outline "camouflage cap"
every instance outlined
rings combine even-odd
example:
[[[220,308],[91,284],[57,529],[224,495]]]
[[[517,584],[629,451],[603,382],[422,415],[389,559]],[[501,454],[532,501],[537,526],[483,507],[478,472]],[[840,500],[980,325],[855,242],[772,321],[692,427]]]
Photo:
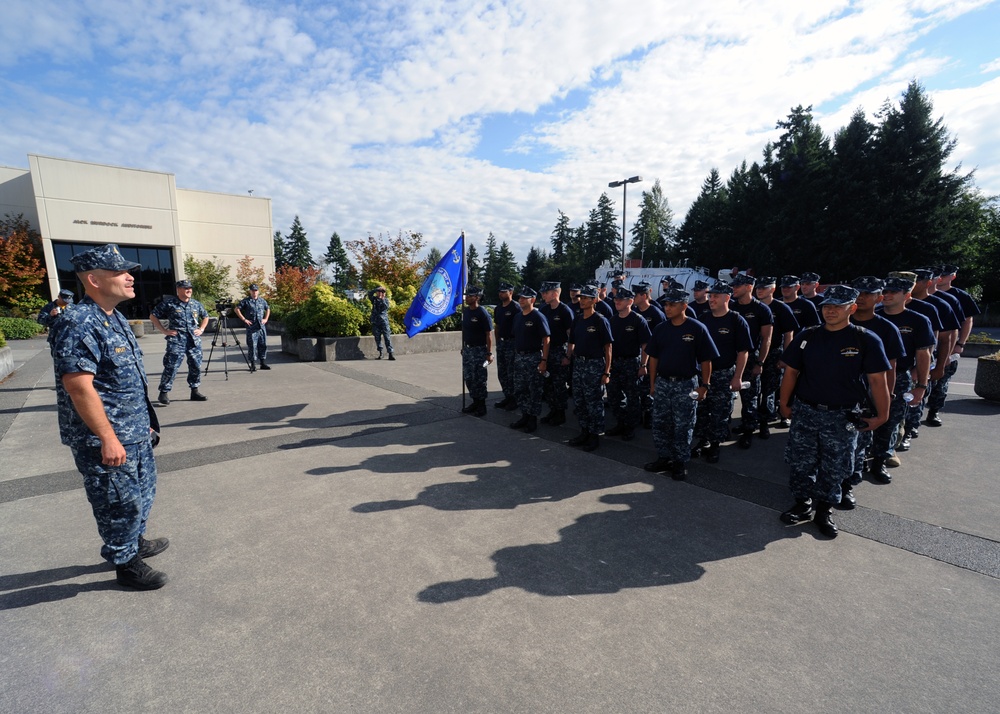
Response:
[[[823,299],[819,306],[836,305],[840,306],[854,304],[859,294],[859,291],[847,285],[831,285],[823,294]]]
[[[748,285],[752,286],[756,283],[756,279],[752,276],[741,273],[738,274],[732,279],[731,284],[734,288],[739,286]]]
[[[251,291],[255,291],[259,290],[259,286],[255,283],[250,285],[249,284],[248,290]]]
[[[138,268],[140,264],[125,259],[121,254],[119,248],[116,244],[105,244],[107,245],[92,248],[84,252],[75,255],[70,258],[76,272],[83,272],[94,270],[128,271]]]
[[[787,287],[791,287],[800,285],[800,278],[796,276],[792,275],[785,275],[780,278],[779,284],[781,288]]]
[[[927,268],[918,268],[911,271],[915,276],[916,281],[924,281],[931,280],[935,277],[934,270]]]
[[[468,296],[476,296],[478,297],[483,295],[483,291],[482,287],[473,285],[467,285],[465,289],[464,294]]]
[[[539,292],[545,292],[561,288],[561,282],[557,281],[545,281],[540,284]]]
[[[708,290],[710,286],[709,287],[709,283],[703,280],[696,280],[693,285],[693,290],[696,291]]]
[[[820,275],[814,272],[805,272],[801,274],[800,283],[818,283],[820,280]]]
[[[616,278],[617,279],[612,280],[611,285],[611,287],[616,289],[620,287],[624,284],[624,281]]]
[[[685,290],[681,288],[671,288],[661,296],[664,302],[676,303],[683,302],[687,303],[690,299],[690,294]]]
[[[514,287],[510,283],[501,281],[498,286],[498,292],[513,292]]]
[[[584,297],[597,299],[597,290],[596,286],[589,284],[582,287],[578,296],[582,298]]]
[[[73,292],[67,289],[61,289],[58,294],[58,297],[64,301],[69,303],[73,302],[75,296]]]
[[[775,287],[777,283],[777,278],[773,276],[761,276],[757,278],[755,287],[758,289],[771,287]]]
[[[647,294],[651,291],[651,286],[647,281],[643,281],[633,284],[632,289],[635,294]]]
[[[175,285],[176,288],[182,288],[186,289],[193,288],[193,285],[189,279],[183,279],[176,282]]]
[[[912,283],[916,281],[917,277],[916,273],[909,271],[893,271],[888,273],[888,277],[901,278],[908,280]]]
[[[725,281],[719,280],[707,290],[711,294],[724,294],[733,295],[733,288],[731,284]]]
[[[914,281],[903,277],[889,277],[884,280],[883,287],[883,292],[910,292],[914,286]]]
[[[959,270],[959,266],[952,264],[943,264],[939,267],[940,275],[944,276],[951,275],[955,275]]]
[[[530,286],[522,285],[517,291],[517,298],[537,298],[537,292],[532,288]]]
[[[624,287],[619,287],[616,291],[614,298],[615,300],[622,299],[630,299],[634,298],[634,293],[628,289]]]
[[[857,278],[852,281],[851,286],[861,293],[878,294],[883,291],[884,285],[882,280],[874,276],[863,276]]]

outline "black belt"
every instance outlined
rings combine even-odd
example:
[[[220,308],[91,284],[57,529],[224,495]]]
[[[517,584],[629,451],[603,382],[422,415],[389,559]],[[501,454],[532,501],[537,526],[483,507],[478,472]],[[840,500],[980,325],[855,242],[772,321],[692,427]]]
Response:
[[[574,355],[572,359],[584,362],[589,361],[604,360],[604,356],[596,357],[590,357],[579,355]]]
[[[476,345],[470,344],[464,344],[464,347],[469,348],[484,347],[485,349],[486,345],[484,344],[480,344]]]
[[[541,348],[534,350],[516,350],[516,354],[525,355],[536,355],[541,353]]]
[[[831,412],[836,411],[851,411],[857,408],[858,404],[848,405],[828,405],[811,402],[802,398],[796,397],[797,400],[808,406],[818,410]]]
[[[509,342],[514,340],[514,338],[512,337],[500,337],[499,340],[501,342]]]
[[[687,377],[674,376],[662,375],[657,375],[657,379],[665,380],[672,382],[689,381],[695,378],[695,374]]]

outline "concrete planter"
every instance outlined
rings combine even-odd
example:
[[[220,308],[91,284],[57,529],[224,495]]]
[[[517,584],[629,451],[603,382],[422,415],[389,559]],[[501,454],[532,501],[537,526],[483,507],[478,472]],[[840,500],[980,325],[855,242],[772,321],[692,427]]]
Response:
[[[130,321],[129,324],[136,338],[142,338],[145,334],[145,326],[144,322],[140,320],[141,321]]]
[[[974,385],[974,392],[982,398],[992,401],[1000,402],[1000,359],[990,359],[986,357],[980,357],[977,361],[977,367]]]
[[[976,358],[992,354],[1000,351],[1000,344],[977,343],[967,342],[964,347],[962,353],[962,357]]]
[[[282,353],[296,355],[300,361],[339,361],[377,358],[378,353],[373,336],[332,338],[320,337],[310,337],[294,339],[285,334],[281,334]],[[461,331],[422,333],[410,339],[404,335],[393,335],[393,348],[396,355],[454,351],[461,349]]]
[[[1,381],[13,372],[13,354],[11,348],[7,346],[0,347],[0,381]]]

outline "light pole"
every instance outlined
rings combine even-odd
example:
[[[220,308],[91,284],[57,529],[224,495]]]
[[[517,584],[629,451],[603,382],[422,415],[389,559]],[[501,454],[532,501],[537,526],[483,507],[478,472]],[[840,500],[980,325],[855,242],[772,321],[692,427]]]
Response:
[[[621,269],[625,271],[626,245],[626,213],[627,185],[631,183],[637,183],[642,181],[642,176],[635,176],[619,181],[615,181],[608,184],[609,188],[615,188],[619,186],[623,186],[623,215],[622,238],[622,254]]]

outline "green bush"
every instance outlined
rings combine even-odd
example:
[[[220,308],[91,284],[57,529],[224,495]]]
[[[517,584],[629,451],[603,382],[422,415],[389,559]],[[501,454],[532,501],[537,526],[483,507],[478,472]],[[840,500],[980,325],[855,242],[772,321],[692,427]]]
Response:
[[[6,346],[6,342],[4,334],[2,330],[0,330],[0,348],[4,347]]]
[[[6,338],[17,340],[24,339],[29,339],[42,332],[44,328],[40,324],[33,320],[18,318],[0,317],[0,331],[4,334]]]
[[[311,288],[309,299],[297,310],[288,315],[285,321],[285,325],[291,337],[296,338],[308,336],[319,337],[361,336],[361,327],[366,321],[366,317],[355,304],[337,295],[329,285],[324,283],[318,283]]]

